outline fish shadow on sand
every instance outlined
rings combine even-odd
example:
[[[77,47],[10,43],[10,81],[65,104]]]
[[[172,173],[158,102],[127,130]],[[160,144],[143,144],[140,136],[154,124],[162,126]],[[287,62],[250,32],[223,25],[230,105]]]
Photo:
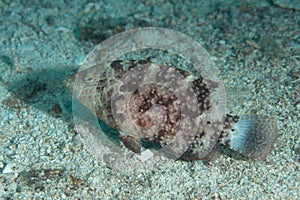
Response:
[[[67,66],[58,64],[56,65],[44,65],[46,68],[29,69],[28,71],[20,73],[11,72],[5,79],[1,78],[1,82],[11,94],[3,102],[3,104],[11,109],[18,110],[25,107],[33,107],[41,111],[46,113],[50,116],[60,118],[67,122],[70,129],[74,128],[73,112],[72,107],[72,93],[65,85],[66,77],[75,74],[79,67],[75,65],[71,66]],[[103,121],[99,120],[99,125],[108,138],[117,145],[120,144],[120,139],[115,130],[106,125]],[[86,114],[93,115],[83,106],[78,106],[76,103],[76,108],[82,108],[82,115]],[[78,100],[77,103],[82,104]]]
[[[30,68],[21,72],[12,71],[9,76],[6,77],[1,81],[10,93],[10,95],[3,102],[4,105],[12,109],[19,109],[23,107],[31,106],[37,109],[50,114],[51,116],[64,118],[68,121],[70,121],[72,110],[72,95],[70,91],[64,86],[64,81],[67,76],[77,72],[76,66],[67,66],[58,64],[46,65],[41,64],[42,68],[39,66]]]

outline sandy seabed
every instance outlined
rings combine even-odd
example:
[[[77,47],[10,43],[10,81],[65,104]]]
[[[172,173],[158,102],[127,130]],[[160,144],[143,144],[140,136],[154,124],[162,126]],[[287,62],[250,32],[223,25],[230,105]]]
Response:
[[[7,1],[1,0],[0,5],[0,30],[1,34],[0,53],[0,199],[170,199],[300,199],[300,174],[299,169],[300,127],[300,56],[300,9],[296,1],[291,1],[287,4],[280,1],[262,1],[243,3],[232,1],[191,1],[187,2],[154,0],[136,1],[73,1],[68,3],[64,1]],[[238,158],[224,153],[208,164],[201,161],[189,162],[179,161],[173,162],[166,170],[155,169],[138,173],[131,173],[126,170],[120,172],[110,168],[96,159],[83,144],[75,130],[71,112],[72,102],[71,94],[65,87],[63,82],[67,76],[76,72],[79,64],[93,47],[105,39],[122,31],[145,26],[156,26],[176,30],[186,34],[201,44],[206,49],[218,66],[227,89],[228,101],[228,112],[239,114],[259,114],[275,116],[278,121],[279,136],[273,151],[265,161]]]

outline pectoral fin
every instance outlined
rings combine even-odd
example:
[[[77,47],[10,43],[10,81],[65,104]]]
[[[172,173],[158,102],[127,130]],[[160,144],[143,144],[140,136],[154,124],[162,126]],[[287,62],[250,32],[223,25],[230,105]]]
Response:
[[[139,139],[139,138],[129,135],[123,135],[125,136],[121,136],[121,139],[124,145],[130,150],[135,153],[140,154],[141,154],[141,143]]]

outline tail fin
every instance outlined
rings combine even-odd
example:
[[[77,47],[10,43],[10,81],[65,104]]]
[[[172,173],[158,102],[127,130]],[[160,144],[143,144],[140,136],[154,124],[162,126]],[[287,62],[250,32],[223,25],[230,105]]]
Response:
[[[247,157],[256,158],[264,160],[268,154],[272,151],[274,144],[277,138],[278,134],[277,122],[273,117],[256,115],[243,115],[238,117],[234,116],[226,115],[224,131],[220,139],[222,143],[228,146],[232,149],[238,152]]]

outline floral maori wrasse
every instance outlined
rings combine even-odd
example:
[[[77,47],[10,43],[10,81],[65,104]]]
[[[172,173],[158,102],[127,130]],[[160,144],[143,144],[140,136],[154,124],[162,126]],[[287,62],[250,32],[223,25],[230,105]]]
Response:
[[[210,112],[216,107],[225,105],[225,93],[213,98],[209,95],[214,91],[218,91],[220,85],[216,82],[205,79],[198,71],[190,71],[154,63],[149,60],[129,61],[115,60],[101,68],[106,73],[98,73],[99,65],[82,71],[75,75],[67,78],[66,85],[72,91],[75,79],[77,80],[73,92],[83,105],[87,108],[96,116],[117,131],[119,138],[128,149],[138,154],[146,148],[143,144],[149,142],[163,151],[167,156],[189,160],[205,159],[218,142],[238,152],[247,157],[263,159],[271,152],[278,133],[276,120],[272,117],[259,115],[247,115],[235,116],[227,114],[223,116],[223,121],[214,121],[209,118],[222,113]]]

